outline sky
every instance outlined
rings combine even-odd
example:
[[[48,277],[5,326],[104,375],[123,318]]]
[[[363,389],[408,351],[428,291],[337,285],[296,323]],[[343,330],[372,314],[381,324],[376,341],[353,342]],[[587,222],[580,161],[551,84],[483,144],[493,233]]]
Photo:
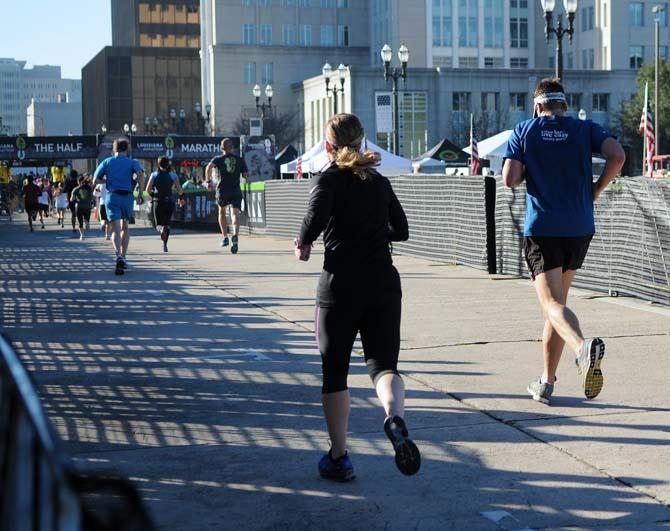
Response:
[[[27,67],[37,64],[61,65],[63,78],[81,79],[81,70],[105,45],[111,45],[111,0],[0,0],[2,4],[3,26],[0,35],[0,57],[27,61]]]

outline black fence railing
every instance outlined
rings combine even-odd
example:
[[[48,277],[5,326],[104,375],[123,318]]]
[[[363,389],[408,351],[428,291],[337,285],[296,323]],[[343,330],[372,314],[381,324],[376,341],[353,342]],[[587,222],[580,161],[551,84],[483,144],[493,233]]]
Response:
[[[11,531],[146,530],[153,530],[153,525],[134,486],[124,479],[96,474],[83,474],[76,470],[61,449],[41,406],[40,401],[29,375],[6,337],[0,334],[0,530]]]

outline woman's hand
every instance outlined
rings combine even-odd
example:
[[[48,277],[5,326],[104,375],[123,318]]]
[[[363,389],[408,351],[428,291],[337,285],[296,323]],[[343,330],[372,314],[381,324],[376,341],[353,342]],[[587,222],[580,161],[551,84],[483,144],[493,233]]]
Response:
[[[308,261],[310,257],[312,245],[310,244],[302,244],[297,236],[294,240],[294,247],[295,245],[294,252],[296,257],[301,261]]]

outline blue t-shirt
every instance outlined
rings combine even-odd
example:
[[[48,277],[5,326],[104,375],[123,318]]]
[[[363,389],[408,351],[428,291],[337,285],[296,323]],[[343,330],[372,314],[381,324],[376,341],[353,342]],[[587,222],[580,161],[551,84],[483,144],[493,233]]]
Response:
[[[128,192],[132,192],[134,188],[133,175],[143,171],[141,164],[136,160],[120,154],[109,157],[102,161],[95,171],[94,176],[96,178],[106,177],[106,187],[111,192],[121,191]]]
[[[592,189],[593,178],[592,169],[592,153],[599,153],[604,140],[615,136],[601,126],[589,120],[579,120],[564,116],[542,116],[519,123],[515,128],[508,141],[505,157],[519,161],[525,166],[527,189],[524,236],[576,237],[593,235],[595,230]]]

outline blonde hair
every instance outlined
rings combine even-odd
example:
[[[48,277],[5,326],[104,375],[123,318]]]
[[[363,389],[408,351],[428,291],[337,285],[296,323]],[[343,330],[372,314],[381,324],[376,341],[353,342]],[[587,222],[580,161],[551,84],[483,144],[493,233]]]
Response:
[[[367,177],[370,169],[378,165],[381,160],[380,154],[369,150],[360,151],[364,136],[364,131],[359,119],[354,114],[335,114],[327,123],[325,129],[325,137],[332,149],[328,154],[329,158],[341,169],[346,169],[350,170],[363,179]]]

